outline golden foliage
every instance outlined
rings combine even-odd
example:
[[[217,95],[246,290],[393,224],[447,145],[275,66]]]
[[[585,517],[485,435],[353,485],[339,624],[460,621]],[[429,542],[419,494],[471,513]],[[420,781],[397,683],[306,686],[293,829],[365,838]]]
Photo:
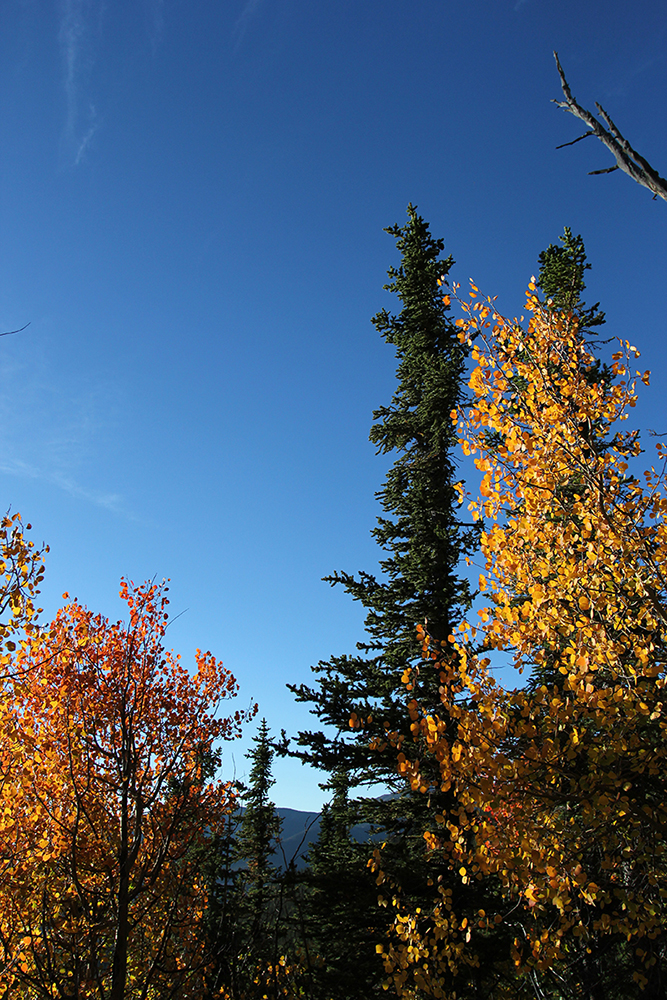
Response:
[[[0,521],[0,619],[0,653],[2,667],[6,668],[11,660],[7,653],[17,648],[13,636],[23,629],[29,632],[35,626],[40,609],[35,608],[34,602],[44,575],[43,557],[49,548],[36,549],[33,543],[26,538],[20,514],[6,515]],[[28,523],[26,531],[32,527]]]
[[[664,447],[656,445],[656,462],[640,480],[632,473],[641,450],[638,434],[617,429],[635,405],[638,382],[648,383],[648,373],[636,369],[637,350],[624,340],[607,368],[597,362],[579,333],[577,317],[539,302],[532,281],[527,294],[528,325],[506,320],[472,288],[459,335],[470,344],[475,365],[470,378],[473,402],[466,412],[452,415],[459,427],[463,452],[472,456],[482,476],[478,497],[467,497],[473,517],[482,520],[480,590],[489,601],[475,625],[463,621],[444,647],[435,649],[423,629],[425,668],[440,672],[442,713],[425,716],[414,699],[409,704],[414,744],[400,746],[399,767],[415,789],[451,791],[453,807],[425,837],[428,847],[442,856],[443,871],[465,883],[490,879],[502,889],[497,911],[452,914],[444,888],[428,915],[397,912],[394,937],[386,950],[386,968],[398,989],[407,995],[422,990],[444,998],[442,970],[476,962],[476,943],[498,923],[513,928],[507,960],[521,973],[559,968],[575,950],[611,934],[626,942],[636,964],[635,981],[641,986],[663,942],[667,888],[667,713],[665,709],[665,670],[667,542]],[[500,654],[531,676],[526,687],[509,691],[494,682],[492,667]]]

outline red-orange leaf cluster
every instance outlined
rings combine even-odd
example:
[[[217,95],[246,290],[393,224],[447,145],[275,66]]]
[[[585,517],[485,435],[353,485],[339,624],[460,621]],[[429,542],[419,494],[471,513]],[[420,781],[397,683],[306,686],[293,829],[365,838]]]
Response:
[[[20,995],[96,997],[124,1000],[131,997],[200,996],[207,957],[201,923],[208,893],[200,877],[202,855],[235,803],[230,786],[216,779],[220,741],[236,737],[247,713],[219,716],[220,703],[236,694],[236,681],[210,653],[197,652],[193,673],[163,646],[167,600],[165,587],[148,584],[136,588],[123,582],[121,594],[129,606],[129,623],[112,623],[73,601],[60,611],[50,626],[27,636],[15,656],[11,696],[15,725],[4,746],[0,815],[2,847],[0,890],[0,974],[4,986]]]

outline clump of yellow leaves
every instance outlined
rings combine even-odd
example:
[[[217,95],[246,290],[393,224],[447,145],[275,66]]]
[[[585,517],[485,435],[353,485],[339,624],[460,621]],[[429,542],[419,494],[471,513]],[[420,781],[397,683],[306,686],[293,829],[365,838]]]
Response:
[[[503,904],[488,912],[452,915],[437,900],[427,922],[398,912],[395,937],[386,955],[386,968],[403,994],[421,990],[448,997],[436,975],[438,951],[461,953],[463,919],[472,930],[466,943],[471,962],[479,936],[503,921],[508,925],[509,963],[519,975],[564,967],[575,952],[588,953],[599,939],[612,934],[625,941],[634,963],[634,981],[642,986],[664,945],[667,880],[667,724],[665,681],[667,614],[667,500],[665,494],[665,450],[658,444],[656,464],[639,480],[633,471],[641,450],[637,433],[623,431],[623,422],[635,405],[637,385],[649,377],[635,368],[638,351],[623,340],[607,366],[598,363],[579,332],[577,317],[539,302],[532,281],[527,294],[528,326],[500,317],[491,300],[481,301],[474,285],[458,326],[475,363],[470,379],[472,403],[466,412],[454,413],[464,454],[472,456],[482,476],[478,497],[460,493],[475,519],[482,519],[480,591],[488,601],[475,626],[464,621],[446,645],[436,649],[423,631],[424,655],[440,673],[442,714],[425,716],[413,699],[409,704],[415,748],[402,744],[398,765],[415,789],[451,791],[452,808],[425,837],[429,849],[440,854],[447,878],[494,882]],[[525,687],[506,691],[491,677],[491,662],[499,651],[529,677]]]
[[[6,669],[11,659],[6,650],[12,652],[16,647],[13,637],[17,631],[29,632],[33,629],[40,609],[35,608],[34,602],[44,575],[44,554],[49,551],[47,546],[40,550],[27,538],[25,531],[30,530],[31,524],[24,527],[19,514],[8,514],[0,519],[0,664]]]

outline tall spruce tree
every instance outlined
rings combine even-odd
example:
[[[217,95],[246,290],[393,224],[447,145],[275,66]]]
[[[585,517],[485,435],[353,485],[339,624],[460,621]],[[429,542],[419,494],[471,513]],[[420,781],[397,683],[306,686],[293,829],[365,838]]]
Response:
[[[664,998],[667,994],[664,982],[664,958],[659,948],[655,949],[656,960],[646,984],[640,987],[633,977],[641,964],[636,956],[642,952],[619,937],[593,928],[597,920],[602,923],[604,907],[591,908],[589,938],[570,942],[567,951],[569,963],[558,971],[558,978],[551,972],[545,973],[539,985],[544,997],[556,1000],[575,1000],[584,996],[593,1000],[625,1000],[632,997]],[[599,308],[599,302],[589,308],[583,300],[585,272],[590,269],[581,235],[575,236],[567,226],[558,246],[552,244],[538,256],[540,267],[537,283],[548,305],[554,309],[569,311],[577,315],[577,333],[590,352],[584,373],[589,382],[610,389],[614,380],[611,369],[595,356],[595,350],[600,343],[595,330],[605,323],[605,314]],[[556,665],[558,660],[553,649],[551,656],[548,651],[543,665],[534,671],[528,683],[528,688],[537,688],[545,683],[551,688],[563,689],[564,679]],[[582,863],[591,876],[600,873],[600,882],[604,882],[604,851],[595,844],[581,855]],[[591,426],[586,435],[593,450],[602,456],[610,446],[610,442],[594,433],[595,428]],[[572,484],[572,492],[582,492],[582,483],[577,481]],[[581,770],[582,776],[590,764],[582,759]],[[646,941],[645,950],[654,949],[652,941]],[[570,809],[570,822],[575,821],[575,810]],[[563,502],[568,504],[568,497],[564,494]]]
[[[538,255],[539,270],[536,284],[544,296],[543,303],[550,310],[571,313],[576,324],[577,335],[588,350],[589,356],[584,373],[588,382],[610,387],[612,380],[611,370],[594,353],[600,342],[594,331],[605,323],[605,313],[599,309],[599,302],[589,307],[582,298],[585,289],[584,274],[592,268],[588,262],[582,235],[573,236],[571,229],[566,226],[558,244],[551,244]],[[527,687],[538,687],[545,683],[563,688],[564,677],[553,664],[554,657],[547,657],[542,670],[533,672],[527,683]],[[592,448],[599,452],[604,451],[609,443],[593,434],[592,426],[587,434]],[[563,499],[565,503],[570,502],[574,493],[581,488],[577,481],[563,487]]]
[[[421,662],[416,626],[423,623],[434,643],[442,644],[470,605],[469,585],[457,575],[461,558],[476,547],[476,531],[458,520],[453,453],[457,436],[449,414],[462,405],[465,353],[448,318],[441,283],[453,260],[442,260],[443,242],[432,238],[424,220],[409,205],[407,226],[389,228],[401,254],[401,267],[389,271],[390,283],[384,287],[398,295],[403,307],[398,317],[381,310],[372,321],[385,340],[396,348],[398,386],[390,405],[376,410],[370,437],[380,452],[398,454],[378,497],[385,511],[373,533],[384,554],[380,575],[337,573],[326,579],[340,585],[366,608],[366,640],[358,644],[358,655],[333,657],[314,666],[317,684],[291,687],[298,700],[308,704],[327,731],[300,732],[293,752],[333,776],[329,783],[335,794],[317,851],[313,851],[314,916],[322,907],[318,893],[328,886],[333,898],[325,921],[328,946],[324,946],[325,993],[340,998],[380,995],[383,976],[376,976],[367,946],[383,942],[383,918],[391,920],[391,911],[374,909],[372,885],[358,872],[353,845],[344,842],[352,822],[369,822],[388,836],[381,866],[402,889],[402,897],[423,904],[426,921],[434,892],[428,885],[451,886],[453,911],[483,905],[489,910],[502,908],[499,886],[491,880],[462,886],[448,868],[424,856],[423,831],[434,828],[434,815],[452,809],[451,796],[433,787],[429,796],[411,793],[397,776],[395,744],[386,741],[387,730],[410,738],[402,675],[411,666],[412,693],[422,707],[443,716],[438,675]],[[539,287],[556,308],[579,311],[581,335],[586,337],[605,320],[597,305],[587,309],[582,300],[587,262],[582,240],[566,230],[561,245],[550,245],[540,256]],[[477,967],[453,969],[444,988],[460,997],[478,1000],[497,994],[515,998],[533,996],[534,989],[553,997],[553,983],[521,980],[496,957],[507,952],[508,925],[479,939]],[[394,794],[348,801],[347,792],[378,784]],[[359,888],[355,895],[337,892],[353,875]],[[583,977],[588,986],[603,969],[595,969]],[[343,773],[347,794],[343,805],[339,784]],[[562,997],[574,996],[569,984],[562,983]],[[590,963],[590,956],[577,955],[573,964]],[[328,953],[340,955],[337,966],[328,962]],[[606,378],[602,365],[590,377]],[[366,974],[354,979],[354,964]]]
[[[386,739],[388,731],[410,738],[404,672],[412,666],[412,693],[424,707],[440,707],[438,673],[423,663],[417,625],[425,625],[430,635],[444,642],[471,603],[468,582],[457,573],[462,557],[476,546],[476,530],[459,522],[454,453],[457,437],[450,412],[462,404],[466,351],[447,315],[449,306],[443,283],[454,261],[443,257],[444,243],[431,235],[428,225],[410,204],[406,226],[388,228],[402,257],[398,268],[389,268],[387,290],[397,295],[402,307],[398,316],[383,309],[371,320],[383,339],[396,350],[398,384],[391,403],[374,411],[370,438],[380,453],[397,455],[378,497],[384,511],[372,533],[383,553],[378,574],[338,572],[324,579],[343,588],[366,609],[366,637],[357,644],[357,654],[334,656],[314,667],[315,685],[289,685],[298,700],[310,705],[322,728],[300,733],[288,751],[334,777],[328,784],[336,793],[341,774],[351,795],[345,806],[346,824],[367,823],[387,840],[382,867],[409,898],[431,900],[429,861],[425,857],[423,831],[436,826],[435,817],[442,807],[435,790],[431,799],[411,791],[397,773],[396,747]],[[344,850],[345,824],[337,823],[334,851],[324,840],[318,847],[316,881],[324,885],[327,851],[330,855],[330,883],[335,886],[335,865],[342,863],[346,881],[353,872],[358,889],[354,894],[337,892],[329,926],[329,945],[324,956],[326,972],[337,946],[338,990],[332,973],[323,984],[335,998],[382,995],[384,972],[375,954],[393,917],[390,907],[378,908],[376,883],[366,868],[359,869],[355,844]],[[331,808],[341,817],[340,789]]]
[[[379,784],[399,794],[403,789],[396,775],[395,749],[378,750],[388,731],[400,732],[405,729],[405,686],[401,678],[407,666],[419,662],[421,652],[416,626],[424,623],[435,638],[445,640],[471,601],[467,581],[457,574],[461,558],[474,547],[476,532],[460,523],[453,452],[457,438],[450,412],[462,402],[466,352],[449,317],[441,283],[453,264],[452,257],[443,258],[444,242],[433,238],[424,219],[409,204],[407,225],[387,228],[401,255],[400,267],[388,269],[390,282],[383,287],[397,295],[403,307],[396,317],[383,308],[371,321],[386,342],[396,349],[398,385],[391,404],[374,411],[370,438],[380,454],[396,453],[396,459],[378,496],[384,512],[372,532],[384,554],[379,574],[338,572],[325,579],[333,585],[339,584],[366,609],[366,638],[357,644],[358,654],[334,656],[312,668],[317,678],[316,685],[289,685],[298,701],[307,703],[325,729],[299,733],[293,752],[326,773],[345,770],[350,789]],[[438,676],[422,669],[415,679],[415,694],[422,704],[439,705]],[[363,819],[393,826],[391,800],[372,801],[362,811]]]

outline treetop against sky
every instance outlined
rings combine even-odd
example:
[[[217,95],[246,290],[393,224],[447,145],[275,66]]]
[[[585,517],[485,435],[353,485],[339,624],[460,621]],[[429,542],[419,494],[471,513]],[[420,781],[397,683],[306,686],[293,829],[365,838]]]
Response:
[[[3,509],[18,510],[50,548],[41,604],[53,616],[65,591],[114,620],[122,614],[117,580],[171,577],[172,621],[165,641],[177,649],[210,648],[239,679],[242,706],[257,701],[273,732],[309,727],[306,707],[296,705],[284,685],[308,680],[310,663],[351,649],[361,636],[363,609],[319,580],[339,569],[376,571],[378,553],[370,533],[380,509],[374,497],[389,466],[367,440],[373,410],[391,401],[396,361],[369,321],[380,309],[397,307],[382,285],[399,255],[383,227],[404,223],[406,205],[413,202],[456,261],[451,276],[496,296],[503,314],[519,313],[540,252],[569,226],[584,237],[589,262],[587,298],[606,310],[605,336],[626,337],[640,349],[653,380],[629,422],[664,433],[665,206],[620,173],[588,177],[614,161],[596,139],[555,150],[580,135],[579,123],[549,102],[563,97],[552,51],[556,49],[573,93],[585,109],[598,100],[627,138],[664,175],[667,169],[665,24],[661,3],[591,3],[496,0],[322,4],[296,0],[236,0],[201,7],[152,0],[117,6],[79,0],[9,0],[2,12],[2,265],[0,269],[0,330],[29,329],[0,343]],[[317,778],[294,762],[276,762],[277,802],[312,809],[323,800]],[[225,746],[225,775],[244,774],[247,742]]]

